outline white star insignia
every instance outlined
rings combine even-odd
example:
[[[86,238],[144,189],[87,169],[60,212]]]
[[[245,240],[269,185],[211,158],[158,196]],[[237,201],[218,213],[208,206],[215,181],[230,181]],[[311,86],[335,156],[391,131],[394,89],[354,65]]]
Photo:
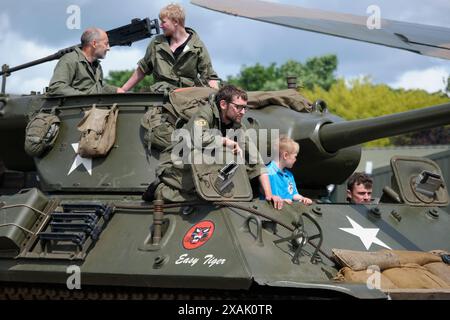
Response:
[[[379,245],[388,249],[392,249],[391,248],[379,239],[376,236],[379,230],[378,228],[364,228],[353,220],[347,216],[346,216],[352,226],[352,228],[338,228],[344,231],[354,235],[360,238],[360,239],[363,243],[367,251],[371,247],[372,243],[378,244]]]
[[[90,175],[92,175],[92,159],[90,158],[85,158],[81,157],[78,153],[78,147],[79,143],[73,143],[71,145],[75,152],[77,154],[67,175],[70,175],[78,166],[83,165],[89,174]]]

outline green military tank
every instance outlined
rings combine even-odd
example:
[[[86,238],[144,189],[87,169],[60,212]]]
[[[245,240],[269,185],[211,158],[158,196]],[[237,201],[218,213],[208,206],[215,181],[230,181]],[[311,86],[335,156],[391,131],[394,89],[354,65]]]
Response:
[[[323,101],[299,110],[270,103],[248,111],[243,122],[256,121],[261,129],[278,129],[280,133],[288,134],[301,145],[301,155],[293,171],[303,193],[316,201],[309,207],[298,203],[286,205],[279,211],[253,193],[245,172],[232,163],[211,167],[206,178],[202,167],[193,167],[193,174],[200,201],[182,203],[142,202],[141,195],[155,178],[160,151],[147,147],[141,121],[145,113],[170,102],[170,95],[146,93],[106,94],[80,96],[10,95],[5,93],[0,96],[0,158],[5,168],[2,177],[0,204],[0,299],[154,299],[351,298],[377,299],[400,298],[450,298],[450,290],[443,273],[434,287],[386,285],[382,277],[385,271],[401,267],[413,259],[404,258],[409,253],[420,257],[422,264],[437,263],[447,269],[450,247],[450,214],[440,208],[448,205],[448,190],[438,166],[428,159],[411,158],[392,158],[393,179],[378,203],[363,205],[327,202],[328,185],[343,183],[354,171],[360,160],[360,143],[383,137],[450,124],[450,103],[366,120],[346,121],[328,112]],[[115,142],[107,156],[93,158],[81,157],[78,153],[80,134],[77,127],[85,112],[94,105],[102,110],[116,106],[118,113]],[[59,118],[57,134],[51,130],[53,146],[41,154],[32,158],[24,151],[25,131],[31,117],[38,113],[54,114]],[[345,272],[370,271],[373,265],[378,266],[383,273],[370,272],[364,281],[350,281]]]

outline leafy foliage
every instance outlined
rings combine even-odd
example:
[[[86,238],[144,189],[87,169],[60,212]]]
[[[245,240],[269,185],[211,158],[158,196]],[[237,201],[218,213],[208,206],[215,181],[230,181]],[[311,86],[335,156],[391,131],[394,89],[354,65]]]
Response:
[[[320,57],[314,57],[307,60],[305,64],[293,60],[289,60],[278,68],[274,62],[267,67],[265,67],[258,63],[253,66],[243,66],[239,74],[233,77],[228,77],[227,81],[244,89],[249,91],[268,90],[278,90],[287,88],[286,76],[296,76],[300,82],[300,86],[311,90],[316,84],[327,91],[336,80],[334,73],[337,68],[337,58],[334,54]]]
[[[244,66],[240,72],[239,76],[235,77],[228,77],[228,82],[249,91],[268,90],[277,90],[278,85],[275,83],[278,77],[278,71],[276,67],[275,63],[273,63],[267,68],[258,63],[256,65],[249,67]],[[272,87],[275,89],[269,88],[267,87]],[[272,83],[269,86],[268,83]]]
[[[325,90],[329,90],[336,81],[334,74],[337,68],[337,57],[334,55],[328,55],[326,56],[318,57],[314,57],[307,60],[302,72],[300,79],[302,79],[303,86],[308,89],[312,89],[316,85],[324,89]],[[287,73],[289,69],[285,72]]]
[[[113,85],[119,87],[126,83],[126,82],[130,77],[133,74],[134,70],[124,70],[120,71],[110,71],[108,75],[105,79],[108,84]],[[146,76],[143,80],[132,89],[133,92],[139,92],[148,91],[148,89],[154,82],[154,80],[152,76]]]
[[[301,93],[306,96],[309,100],[313,101],[319,98],[327,102],[330,112],[334,113],[347,120],[364,119],[389,114],[402,112],[423,107],[441,104],[449,102],[449,98],[445,95],[440,93],[430,94],[423,90],[415,90],[393,89],[384,84],[373,84],[367,76],[366,78],[349,81],[346,85],[346,80],[340,79],[327,91],[317,85],[311,90],[301,90]],[[389,138],[385,138],[367,143],[366,146],[385,146],[393,144],[445,144],[450,143],[449,132],[449,127],[443,127],[416,133]]]

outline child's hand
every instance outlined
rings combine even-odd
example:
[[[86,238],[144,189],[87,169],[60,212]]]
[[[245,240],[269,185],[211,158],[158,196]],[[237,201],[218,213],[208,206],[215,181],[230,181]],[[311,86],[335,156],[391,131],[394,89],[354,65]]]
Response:
[[[310,205],[312,204],[312,200],[311,199],[306,197],[302,197],[299,201],[306,205]]]
[[[275,196],[273,195],[269,197],[266,197],[266,200],[269,201],[273,202],[274,209],[281,210],[284,204],[284,200],[278,196]]]

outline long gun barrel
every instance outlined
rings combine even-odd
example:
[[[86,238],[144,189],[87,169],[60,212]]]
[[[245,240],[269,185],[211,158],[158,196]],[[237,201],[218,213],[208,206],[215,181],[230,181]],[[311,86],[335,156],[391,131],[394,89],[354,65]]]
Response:
[[[157,19],[150,20],[149,18],[139,19],[136,18],[132,20],[130,24],[107,31],[110,46],[131,46],[132,43],[149,37],[160,33],[159,26]],[[77,47],[81,47],[81,44],[66,48],[46,57],[39,59],[11,68],[7,64],[3,65],[0,74],[2,77],[2,93],[5,93],[6,79],[7,76],[16,71],[54,60],[61,58],[64,55],[72,51]]]
[[[440,105],[389,115],[368,119],[325,124],[321,128],[319,134],[321,144],[324,149],[331,153],[335,152],[341,149],[377,139],[431,128],[450,124],[450,103]]]

